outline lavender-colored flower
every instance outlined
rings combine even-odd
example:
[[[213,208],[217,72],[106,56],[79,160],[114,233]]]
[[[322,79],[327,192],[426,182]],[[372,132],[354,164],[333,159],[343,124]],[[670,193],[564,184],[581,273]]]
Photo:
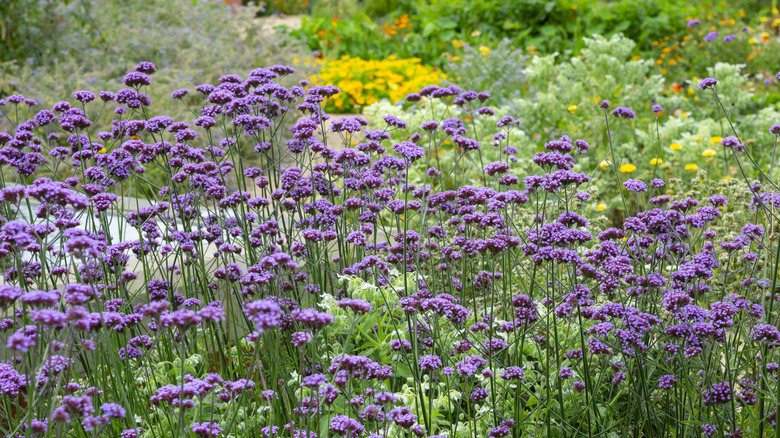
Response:
[[[427,372],[433,371],[439,369],[442,365],[442,361],[438,356],[434,355],[426,355],[419,358],[418,364],[423,371],[429,371]]]
[[[651,107],[651,111],[658,113],[658,112],[662,112],[663,110],[661,105],[656,104]]]
[[[373,309],[371,304],[361,299],[353,299],[345,298],[340,300],[338,304],[340,308],[347,308],[352,309],[353,312],[358,313],[370,313]]]
[[[329,430],[339,435],[355,436],[359,436],[365,431],[365,427],[356,420],[344,415],[337,415],[331,419]]]
[[[625,188],[629,191],[636,192],[647,192],[647,186],[643,181],[635,179],[627,179],[623,184]]]
[[[318,311],[312,308],[305,309],[297,309],[292,312],[293,319],[305,327],[315,331],[319,330],[330,324],[333,324],[334,320],[333,316],[327,313]]]
[[[281,322],[282,311],[278,304],[270,300],[266,299],[251,302],[244,305],[243,311],[251,321],[255,323],[257,330],[261,332],[274,328]]]
[[[190,425],[190,429],[199,437],[206,438],[213,438],[219,436],[223,430],[219,424],[220,423],[208,422],[203,422],[199,423],[195,422]]]
[[[744,145],[740,141],[740,140],[733,136],[725,137],[721,142],[722,146],[727,148],[732,149],[737,152],[744,152]]]
[[[574,377],[574,371],[571,369],[567,367],[561,367],[561,368],[558,373],[558,376],[563,379],[569,379],[573,377]]]
[[[692,19],[688,21],[687,26],[688,27],[693,27],[700,24],[700,20],[696,19]]]
[[[700,89],[705,90],[709,88],[714,88],[717,83],[717,79],[715,78],[704,78],[698,85]]]
[[[635,119],[636,115],[632,109],[627,107],[616,107],[611,113],[614,117],[625,119]]]
[[[659,379],[659,387],[667,390],[672,389],[677,380],[673,375],[665,375],[660,378]]]
[[[730,34],[732,35],[727,35],[723,37],[723,41],[729,43],[727,42],[731,42],[735,41],[736,37],[736,35]]]
[[[719,32],[713,31],[707,34],[704,39],[708,42],[712,42],[713,41],[720,35]]]

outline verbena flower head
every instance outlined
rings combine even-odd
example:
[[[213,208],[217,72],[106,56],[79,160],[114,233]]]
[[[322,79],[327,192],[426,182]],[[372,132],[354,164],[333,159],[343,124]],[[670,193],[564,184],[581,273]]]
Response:
[[[614,117],[625,119],[635,119],[636,115],[632,109],[627,107],[616,107],[611,113]]]
[[[720,34],[720,33],[715,31],[711,31],[704,37],[705,41],[710,42],[714,41]]]
[[[635,179],[630,179],[625,181],[623,185],[628,191],[637,192],[647,192],[647,186],[643,181]]]
[[[710,88],[714,88],[717,83],[717,79],[715,78],[704,78],[698,85],[698,87],[703,90],[709,89]]]
[[[699,24],[700,24],[700,20],[696,19],[692,19],[687,22],[687,27],[693,27]]]
[[[720,143],[725,147],[731,149],[737,152],[744,152],[744,146],[739,139],[733,136],[730,136],[723,139]]]

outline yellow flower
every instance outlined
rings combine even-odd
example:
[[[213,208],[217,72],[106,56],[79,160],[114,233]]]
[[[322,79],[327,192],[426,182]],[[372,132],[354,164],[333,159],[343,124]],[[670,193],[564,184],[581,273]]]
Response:
[[[604,211],[607,207],[608,206],[604,203],[598,203],[596,208],[598,212],[599,211]]]
[[[693,96],[695,93],[693,89],[692,88],[688,88],[688,89],[687,93],[691,96]]]
[[[685,167],[686,170],[695,171],[699,169],[698,165],[694,163],[689,163],[691,164],[687,164]]]
[[[763,23],[769,20],[768,19],[767,17],[766,17],[760,17],[760,22]]]
[[[599,103],[601,99],[599,98],[601,97],[596,96],[598,97],[596,97],[593,99],[595,103]]]
[[[650,160],[650,164],[652,165],[656,165],[661,163],[664,161],[660,158],[654,158]]]
[[[705,157],[711,157],[715,155],[716,154],[716,150],[710,148],[703,150],[702,155]]]
[[[575,105],[571,105],[568,107],[568,111],[572,112],[576,110],[577,108],[577,106]]]
[[[628,164],[621,165],[618,170],[622,173],[630,173],[636,170],[636,166],[632,164],[628,163]]]
[[[730,177],[728,176],[725,177],[721,180],[726,181],[730,181]]]
[[[749,44],[756,44],[756,42],[755,38],[751,38],[748,40]]]
[[[483,55],[485,56],[490,54],[491,53],[491,49],[486,46],[480,46],[479,48],[479,52]]]
[[[609,166],[610,163],[606,160],[602,160],[604,161],[601,161],[600,165],[599,165],[602,170]]]
[[[681,145],[677,143],[673,143],[670,145],[670,149],[674,151],[679,150],[681,149]]]
[[[772,23],[773,28],[774,27],[778,27],[780,24],[780,18],[775,18]]]
[[[456,39],[452,40],[452,46],[455,48],[460,48],[464,46],[464,43]]]
[[[633,57],[632,55],[632,60],[639,60],[642,58],[638,55],[634,55]]]
[[[710,138],[710,143],[716,144],[720,143],[723,139],[723,138],[718,136],[714,136]]]

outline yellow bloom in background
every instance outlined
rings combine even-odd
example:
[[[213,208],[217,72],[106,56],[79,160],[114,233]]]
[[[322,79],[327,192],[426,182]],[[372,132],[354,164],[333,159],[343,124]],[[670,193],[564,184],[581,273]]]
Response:
[[[778,27],[780,24],[780,18],[775,18],[772,23],[773,28],[774,27]]]
[[[599,165],[602,170],[609,166],[609,162],[606,160],[602,160],[604,161],[601,161],[600,165]]]
[[[674,151],[679,150],[681,149],[681,145],[677,143],[673,143],[670,145],[670,149]]]
[[[696,93],[695,92],[693,88],[688,88],[688,92],[687,90],[688,95],[692,96]]]
[[[479,48],[479,52],[483,55],[485,56],[490,54],[491,53],[491,49],[486,46],[480,46]]]
[[[456,39],[455,39],[453,40],[452,41],[452,46],[455,48],[460,48],[464,46],[465,44],[462,42]]]
[[[572,112],[576,110],[577,108],[577,106],[575,105],[571,105],[568,107],[568,111]]]
[[[711,157],[715,155],[716,155],[716,150],[710,148],[703,150],[702,155],[705,157]]]
[[[756,44],[756,42],[755,38],[750,38],[748,41],[749,44]]]
[[[599,203],[596,208],[598,212],[599,211],[604,211],[607,207],[608,206],[604,203]]]
[[[652,165],[656,165],[661,163],[664,161],[660,158],[654,158],[650,160],[650,164]]]
[[[721,180],[726,181],[730,181],[730,177],[728,176],[725,177]]]
[[[618,170],[622,173],[630,173],[636,170],[636,166],[632,164],[628,163],[628,164],[621,165]]]
[[[714,136],[710,138],[710,143],[716,144],[720,143],[723,139],[722,137],[718,136]]]
[[[365,60],[344,55],[338,60],[321,60],[322,69],[319,75],[311,79],[313,85],[328,83],[337,85],[342,92],[328,100],[325,110],[342,113],[356,112],[362,106],[371,104],[386,99],[393,103],[401,101],[409,94],[417,91],[426,85],[439,84],[447,77],[442,73],[422,64],[420,58],[400,59],[394,54],[382,60]]]
[[[763,23],[769,20],[768,19],[767,17],[766,17],[760,17],[760,22]]]
[[[694,163],[690,163],[685,166],[685,169],[691,171],[695,171],[699,169],[698,165]]]

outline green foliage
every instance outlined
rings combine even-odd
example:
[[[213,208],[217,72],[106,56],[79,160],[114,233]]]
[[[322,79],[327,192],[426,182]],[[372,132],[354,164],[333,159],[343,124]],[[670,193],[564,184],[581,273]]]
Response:
[[[69,0],[60,1],[52,0],[5,0],[0,3],[0,61],[17,61],[30,60],[34,63],[38,63],[45,59],[56,55],[61,37],[72,22],[79,19],[81,15],[89,6],[84,2],[75,2],[71,5]]]
[[[492,48],[480,48],[467,44],[455,52],[449,63],[444,66],[449,76],[450,81],[464,88],[489,92],[494,103],[500,103],[511,97],[517,97],[527,87],[523,69],[526,58],[521,50],[514,48],[507,39]]]
[[[452,40],[464,41],[476,46],[483,45],[492,46],[503,40],[510,40],[513,47],[531,46],[544,53],[578,54],[585,46],[583,38],[596,34],[609,36],[621,33],[637,42],[640,50],[652,49],[654,41],[685,30],[688,16],[704,15],[707,8],[726,8],[722,2],[715,4],[680,3],[669,0],[658,0],[649,2],[592,0],[567,0],[563,1],[531,0],[520,2],[498,2],[490,0],[447,0],[432,2],[399,0],[399,4],[382,27],[370,17],[378,14],[367,2],[363,10],[349,13],[348,18],[339,20],[337,26],[333,25],[335,2],[328,2],[322,13],[304,21],[302,28],[294,32],[313,50],[321,50],[328,56],[338,57],[345,54],[366,59],[378,59],[394,54],[400,57],[418,57],[428,64],[441,65],[447,61],[441,53],[452,48]],[[394,20],[405,15],[411,17],[410,28],[394,33],[388,31]],[[324,32],[329,35],[322,42]]]

